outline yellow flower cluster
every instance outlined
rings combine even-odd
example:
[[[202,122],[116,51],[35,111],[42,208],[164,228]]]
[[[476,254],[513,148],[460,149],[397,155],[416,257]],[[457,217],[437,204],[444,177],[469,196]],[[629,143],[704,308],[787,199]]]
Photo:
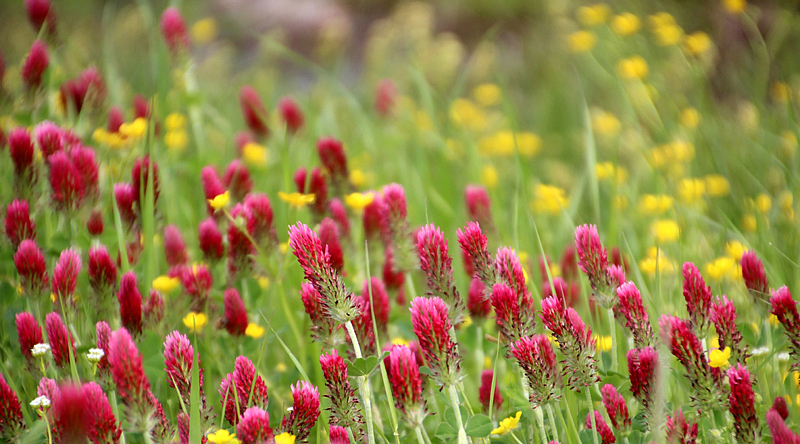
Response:
[[[473,99],[480,105],[484,107],[492,107],[497,105],[500,103],[502,96],[502,91],[496,84],[488,83],[477,85],[473,90],[472,95]]]
[[[645,194],[641,196],[639,203],[639,211],[644,215],[661,215],[672,209],[674,204],[674,200],[671,196],[664,194],[655,195],[651,194]]]
[[[557,214],[563,211],[568,206],[569,202],[565,192],[562,188],[556,186],[543,184],[537,184],[534,191],[534,199],[531,205],[534,212],[538,213]]]
[[[167,131],[164,137],[165,144],[170,151],[181,152],[188,146],[188,134],[186,130],[187,120],[185,116],[181,113],[173,112],[168,115],[165,120],[165,124]]]
[[[526,157],[534,157],[541,149],[541,140],[536,134],[529,132],[521,132],[515,133],[509,130],[502,130],[494,133],[481,139],[478,144],[479,152],[484,155],[491,156],[511,156],[517,151],[522,155]]]
[[[103,128],[97,128],[93,133],[92,137],[94,141],[113,149],[117,149],[129,146],[129,144],[142,138],[147,129],[146,119],[142,118],[138,118],[129,123],[123,123],[120,127],[118,132],[110,132]]]
[[[597,4],[580,7],[577,12],[577,18],[580,23],[585,26],[594,26],[602,24],[606,22],[611,13],[611,8],[606,4],[601,3]]]
[[[499,427],[491,431],[491,434],[498,435],[504,435],[512,430],[516,429],[518,427],[522,412],[518,411],[513,417],[509,417],[504,419],[500,422]]]
[[[241,154],[244,162],[252,166],[259,167],[263,167],[267,165],[268,157],[267,149],[263,146],[254,142],[247,142],[242,149]]]
[[[647,252],[647,257],[643,259],[639,262],[639,269],[645,274],[651,276],[655,276],[657,272],[668,274],[674,273],[677,268],[676,263],[670,259],[664,254],[663,250],[655,247],[650,247]]]
[[[183,323],[191,332],[200,331],[207,322],[207,316],[203,313],[190,312],[182,319]]]
[[[592,114],[592,123],[593,129],[597,134],[602,136],[611,137],[619,133],[621,126],[619,119],[614,115],[603,110],[595,110]]]
[[[695,156],[695,151],[694,146],[689,142],[680,140],[676,140],[669,143],[656,146],[650,152],[650,161],[652,166],[659,169],[664,168],[676,163],[684,163],[692,160]]]
[[[651,225],[651,231],[658,245],[674,242],[679,238],[680,232],[680,227],[674,220],[668,219],[663,220],[658,220]]]
[[[623,183],[627,180],[629,175],[627,170],[623,167],[617,166],[610,162],[602,162],[597,164],[596,165],[596,172],[598,180],[605,180],[607,179],[616,181],[619,184]]]
[[[635,55],[630,57],[623,59],[618,63],[617,68],[618,75],[624,80],[644,80],[649,73],[649,68],[645,59],[639,55]]]
[[[567,41],[570,50],[574,53],[580,53],[589,51],[595,46],[597,38],[594,33],[586,30],[580,30],[569,34]]]
[[[671,46],[681,42],[684,35],[683,29],[676,23],[674,18],[671,14],[664,12],[659,12],[659,13],[649,16],[648,19],[651,30],[656,39],[657,44],[660,46]]]
[[[612,20],[611,25],[612,30],[617,34],[623,37],[626,37],[635,34],[641,27],[641,22],[639,17],[629,12],[625,12],[615,16]]]
[[[298,192],[287,193],[279,190],[278,194],[279,198],[284,201],[289,203],[292,207],[301,208],[315,201],[315,194],[302,194]]]
[[[686,52],[695,57],[700,57],[711,49],[713,45],[711,38],[704,32],[698,31],[688,35],[684,38],[683,45]]]
[[[488,125],[489,119],[486,113],[477,105],[469,99],[461,98],[457,98],[452,102],[450,109],[450,116],[452,121],[458,126],[465,129],[476,132],[481,132],[485,130]]]
[[[705,267],[706,275],[715,281],[719,281],[728,278],[732,280],[741,279],[742,274],[741,267],[733,257],[727,256],[717,257],[713,262],[707,263]]]

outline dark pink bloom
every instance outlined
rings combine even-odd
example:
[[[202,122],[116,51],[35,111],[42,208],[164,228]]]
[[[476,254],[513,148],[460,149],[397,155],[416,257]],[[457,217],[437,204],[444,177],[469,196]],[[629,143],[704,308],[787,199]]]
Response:
[[[484,412],[489,412],[491,398],[491,387],[494,376],[494,372],[490,369],[485,369],[481,375],[481,383],[479,389],[479,400],[483,407]],[[493,401],[493,411],[500,411],[504,400],[499,389],[499,381],[495,380],[495,385]]]
[[[697,423],[690,423],[685,417],[681,409],[680,409],[675,412],[674,416],[667,415],[666,428],[666,437],[669,443],[674,444],[692,444],[696,443],[698,431],[698,427]]]
[[[340,426],[330,425],[329,428],[329,434],[330,444],[350,444],[349,436],[346,429]]]
[[[56,24],[57,18],[55,13],[49,0],[24,0],[25,8],[28,19],[33,28],[34,32],[38,34],[41,29],[45,24],[47,25],[46,34],[51,35],[55,34],[56,30]]]
[[[309,316],[312,322],[311,333],[313,339],[322,343],[324,347],[329,348],[335,346],[334,337],[334,321],[326,314],[321,296],[310,283],[302,283],[300,292],[305,311]]]
[[[21,281],[22,286],[28,296],[34,296],[38,294],[47,287],[48,282],[48,278],[44,256],[42,252],[33,240],[23,240],[20,244],[14,256],[14,262]]]
[[[588,277],[593,290],[594,295],[600,305],[605,308],[611,308],[616,303],[613,284],[609,275],[609,270],[608,253],[601,243],[599,237],[596,226],[592,225],[583,225],[576,228],[575,237],[575,244],[578,254],[578,264],[580,268]]]
[[[222,183],[231,193],[233,199],[241,201],[247,195],[251,192],[253,184],[249,171],[244,163],[238,159],[233,159],[228,165],[222,178]]]
[[[542,283],[542,297],[544,298],[555,295],[557,297],[562,300],[567,307],[575,307],[579,301],[580,295],[580,289],[577,282],[567,283],[562,277],[553,277],[552,280],[553,288],[547,280]],[[554,287],[556,291],[552,291]]]
[[[37,396],[44,396],[51,400],[51,402],[60,396],[60,389],[58,383],[54,380],[49,378],[43,377],[39,382],[37,386]]]
[[[41,327],[32,314],[27,312],[23,312],[16,315],[15,320],[21,352],[30,368],[35,368],[35,362],[31,352],[33,347],[37,344],[44,343],[43,336]]]
[[[226,329],[229,334],[235,336],[242,336],[247,328],[248,322],[248,316],[243,302],[237,290],[232,287],[224,291],[224,318],[221,325]]]
[[[149,121],[152,116],[152,110],[150,105],[150,101],[139,94],[136,94],[133,98],[132,102],[134,114],[134,118],[144,118]]]
[[[645,409],[646,414],[649,414],[655,392],[655,385],[659,370],[659,364],[658,353],[651,345],[641,349],[631,349],[627,354],[627,359],[631,385],[631,392],[633,395]]]
[[[331,404],[329,408],[331,416],[328,422],[332,425],[338,425],[351,428],[358,441],[363,433],[361,427],[364,421],[361,415],[359,401],[348,380],[347,365],[334,348],[330,353],[321,355],[320,363],[329,393],[326,397],[330,398]]]
[[[328,209],[330,216],[336,223],[342,237],[349,238],[351,230],[350,223],[346,209],[341,200],[337,198],[334,198],[329,201]]]
[[[510,287],[503,283],[498,283],[493,286],[492,292],[490,300],[495,309],[497,326],[502,336],[501,340],[507,345],[518,339],[526,337],[533,327],[532,306],[520,304],[520,299],[513,291]]]
[[[52,291],[56,297],[55,303],[63,299],[71,302],[75,289],[78,275],[81,269],[81,260],[77,253],[71,249],[67,249],[61,252],[59,260],[54,269],[52,283]]]
[[[205,166],[201,171],[201,178],[204,194],[207,200],[213,199],[217,196],[223,194],[226,190],[226,189],[213,166]],[[206,205],[209,215],[214,215],[215,211],[207,201]]]
[[[163,296],[157,291],[151,288],[149,298],[146,300],[142,309],[143,313],[143,323],[146,328],[151,328],[155,327],[160,323],[164,316],[165,311],[164,300]]]
[[[110,347],[109,347],[111,335],[111,330],[108,324],[104,320],[96,323],[96,336],[97,348],[104,350],[104,355],[98,363],[98,369],[104,370],[109,368],[108,358],[110,351]]]
[[[103,443],[114,444],[118,442],[122,432],[118,422],[114,415],[107,396],[102,390],[100,386],[93,382],[88,382],[82,386],[83,393],[88,410],[89,421],[88,436],[92,443],[99,444]]]
[[[252,265],[252,257],[255,252],[255,248],[251,240],[256,221],[252,211],[242,204],[236,204],[231,210],[230,215],[236,223],[231,223],[228,228],[227,236],[228,242],[228,259],[227,266],[230,280],[232,280],[250,270]]]
[[[383,197],[378,193],[373,193],[373,201],[364,208],[364,212],[362,216],[362,223],[366,238],[371,244],[385,241],[389,234],[388,215],[388,209],[385,204]]]
[[[758,441],[760,428],[758,419],[755,409],[755,396],[751,380],[750,373],[744,365],[738,363],[729,370],[727,375],[730,387],[729,402],[729,410],[734,420],[734,428],[737,442],[742,443],[754,443]]]
[[[477,185],[468,185],[465,189],[465,198],[467,209],[468,217],[470,221],[475,221],[488,230],[492,232],[494,225],[492,220],[491,207],[491,202],[488,193],[484,187]]]
[[[34,156],[34,147],[29,133],[25,127],[18,127],[12,129],[7,136],[10,156],[14,165],[15,178],[19,185],[31,185],[35,178],[32,167]]]
[[[783,396],[779,396],[775,398],[771,409],[776,411],[784,421],[788,418],[789,414],[788,408],[786,400]]]
[[[596,431],[600,436],[602,444],[612,444],[616,442],[616,438],[613,433],[611,429],[605,421],[601,412],[597,411],[593,411],[594,421],[596,425]],[[592,424],[591,417],[587,415],[586,421],[586,425],[587,429],[592,430]]]
[[[161,17],[160,27],[162,35],[168,48],[173,56],[185,51],[189,50],[191,44],[183,17],[178,9],[174,7],[170,7],[164,11]]]
[[[767,298],[770,292],[765,270],[763,263],[753,250],[748,250],[743,253],[741,260],[742,276],[748,289],[759,307],[762,302],[767,302]]]
[[[88,197],[92,197],[96,196],[98,191],[99,169],[96,159],[94,149],[77,144],[71,147],[70,152],[70,157],[72,162],[80,175],[85,188],[85,193]]]
[[[99,210],[93,210],[90,215],[89,219],[87,222],[87,230],[91,236],[95,237],[100,236],[103,232],[104,228],[104,224],[102,214]]]
[[[300,381],[295,385],[291,386],[293,400],[293,404],[291,412],[288,417],[284,416],[281,426],[282,430],[295,436],[296,442],[307,442],[310,432],[320,415],[320,409],[319,392],[317,388],[307,381]]]
[[[365,299],[353,295],[354,303],[359,314],[353,322],[354,331],[358,340],[360,346],[363,353],[368,356],[374,354],[375,350],[375,332],[372,320],[371,309],[371,305],[369,299]],[[345,337],[347,343],[352,343],[352,339],[348,331]]]
[[[196,266],[187,266],[179,268],[180,272],[178,275],[180,278],[186,294],[191,298],[192,302],[191,308],[196,312],[201,312],[205,311],[207,301],[209,292],[213,283],[213,278],[211,273],[206,265],[198,265]]]
[[[471,317],[479,321],[488,317],[492,307],[490,299],[485,297],[486,288],[482,281],[477,278],[472,278],[470,285],[467,302],[467,307]]]
[[[425,414],[425,404],[422,394],[423,388],[422,379],[419,372],[419,366],[413,353],[407,346],[399,345],[391,347],[388,359],[388,376],[396,406],[402,413],[407,421],[414,426],[421,424]]]
[[[513,249],[507,247],[503,247],[498,249],[495,260],[495,265],[497,272],[497,278],[499,282],[505,282],[519,299],[521,306],[530,306],[532,303],[531,294],[526,284],[524,272],[522,266],[516,253]]]
[[[117,133],[121,125],[126,122],[122,110],[117,106],[112,106],[109,110],[107,127],[107,131],[111,133]]]
[[[324,248],[330,256],[331,264],[337,273],[342,273],[344,268],[344,258],[341,243],[339,237],[339,232],[337,224],[330,218],[327,217],[322,220],[318,229],[320,239]]]
[[[120,306],[120,318],[122,326],[135,335],[141,334],[142,330],[142,297],[137,287],[137,280],[134,272],[130,271],[122,275],[119,292],[117,296]]]
[[[169,225],[164,229],[163,240],[163,247],[167,265],[170,267],[187,264],[189,259],[186,248],[186,244],[177,226],[173,225]]]
[[[52,193],[52,198],[57,208],[66,211],[73,211],[80,207],[86,192],[86,185],[80,172],[76,166],[65,152],[59,151],[49,157],[50,175],[50,182]]]
[[[91,407],[88,403],[84,392],[80,386],[69,384],[65,384],[60,387],[60,395],[52,400],[53,412],[56,434],[60,438],[61,442],[68,443],[74,443],[85,442],[92,422],[92,418],[89,409]]]
[[[21,69],[21,77],[26,88],[29,92],[35,90],[41,86],[43,73],[47,68],[49,64],[49,57],[45,43],[40,40],[36,40],[33,44],[29,53]]]
[[[628,282],[619,286],[616,291],[619,302],[614,308],[615,312],[624,319],[624,324],[632,333],[634,340],[635,348],[643,348],[648,346],[655,345],[655,340],[648,314],[639,291],[633,282]]]
[[[164,343],[164,353],[165,371],[167,375],[166,380],[170,387],[176,388],[178,392],[183,400],[184,404],[189,405],[190,399],[194,350],[193,346],[187,337],[177,331],[173,331],[172,333],[168,334]],[[205,404],[205,397],[203,393],[203,369],[198,353],[199,383],[199,391],[203,404]]]
[[[566,281],[571,282],[578,279],[578,265],[576,253],[576,248],[574,243],[567,245],[564,250],[560,261],[561,273]]]
[[[625,437],[629,435],[631,431],[632,425],[628,410],[627,405],[623,397],[619,394],[614,386],[610,384],[605,384],[601,390],[603,404],[608,414],[609,418],[614,429],[621,437]]]
[[[697,333],[700,337],[704,337],[707,333],[709,322],[709,311],[711,304],[711,289],[705,282],[698,269],[692,262],[687,262],[683,264],[683,294],[686,302],[689,315],[690,325]]]
[[[477,222],[470,222],[462,229],[457,230],[458,240],[465,258],[469,258],[469,264],[474,270],[474,277],[478,277],[488,289],[494,285],[496,278],[496,269],[488,251],[488,238]]]
[[[36,240],[36,228],[35,224],[30,217],[29,207],[26,200],[15,200],[8,204],[4,222],[5,226],[5,232],[11,243],[15,250],[24,239]]]
[[[392,80],[387,78],[388,79],[381,79],[376,88],[375,97],[375,108],[377,113],[381,116],[386,116],[391,113],[398,95],[397,87]]]
[[[766,418],[772,437],[773,444],[800,444],[800,436],[796,435],[785,423],[780,413],[774,409],[770,409],[766,414]]]
[[[142,203],[140,200],[146,196],[149,179],[150,175],[152,175],[154,205],[157,203],[159,195],[159,186],[158,165],[147,156],[139,158],[135,161],[131,171],[132,177],[133,192],[134,201],[138,203],[141,209]]]
[[[116,183],[113,188],[116,204],[119,211],[121,220],[126,229],[131,229],[137,220],[137,216],[134,207],[135,197],[134,199],[135,189],[130,183]]]
[[[394,257],[392,248],[386,248],[385,253],[385,259],[382,274],[383,281],[388,289],[397,290],[401,293],[405,280],[405,273],[397,268],[394,263]],[[400,295],[398,295],[398,304],[403,304],[405,303],[400,301]]]
[[[445,301],[448,305],[448,310],[452,324],[456,325],[460,323],[464,307],[464,303],[454,283],[451,256],[449,255],[448,244],[443,232],[432,223],[421,228],[416,237],[416,245],[422,271],[426,273],[428,286],[428,295],[438,297]]]
[[[307,172],[305,168],[301,167],[295,171],[293,177],[293,181],[299,193],[304,194],[306,193]]]
[[[317,143],[317,151],[323,166],[331,180],[337,195],[341,195],[349,186],[349,179],[348,174],[347,161],[342,142],[332,137],[325,137],[319,139]]]
[[[368,301],[370,300],[370,291],[371,289],[372,308],[378,328],[385,332],[385,329],[388,325],[389,320],[390,304],[388,294],[382,281],[376,277],[372,277],[371,279],[364,282],[361,294],[361,298]],[[371,315],[370,320],[371,323]]]
[[[449,386],[456,383],[459,378],[461,357],[458,353],[457,347],[449,333],[451,326],[447,304],[439,297],[419,297],[411,301],[411,319],[414,332],[418,339],[420,347],[423,351],[427,363],[435,374],[434,378],[440,386]]]
[[[66,81],[61,86],[60,90],[62,103],[65,109],[71,104],[77,115],[80,113],[85,103],[88,103],[97,108],[101,106],[106,96],[106,85],[101,75],[96,67],[92,66],[81,72],[77,78]]]
[[[733,304],[724,294],[722,298],[718,298],[712,303],[709,317],[714,326],[718,336],[720,349],[724,349],[730,346],[732,362],[737,362],[744,363],[748,355],[747,346],[742,343],[742,337],[735,323],[737,316],[735,308]]]
[[[209,217],[201,222],[198,227],[198,233],[199,245],[205,260],[213,263],[220,259],[224,256],[224,248],[222,235],[213,218]]]
[[[68,331],[59,314],[51,311],[46,317],[45,324],[48,338],[55,363],[58,367],[62,368],[68,366],[70,361],[69,356],[71,346],[73,356],[75,356],[74,340]]]
[[[800,366],[800,316],[798,315],[797,304],[794,300],[788,288],[785,286],[773,291],[770,302],[772,306],[771,313],[775,315],[784,328],[784,332],[789,342],[789,349],[793,362],[792,367],[796,369]]]
[[[239,96],[241,109],[246,123],[250,130],[259,137],[265,137],[269,135],[269,130],[266,123],[267,119],[267,112],[258,94],[252,86],[246,85],[241,88]]]
[[[562,363],[562,375],[568,379],[567,384],[575,390],[579,390],[596,382],[598,378],[594,356],[596,341],[592,337],[591,328],[586,325],[574,309],[565,307],[557,297],[552,296],[542,300],[541,305],[542,309],[541,318],[546,327],[552,332],[564,356]]]
[[[236,435],[241,444],[261,444],[274,442],[273,432],[269,424],[269,416],[267,412],[261,408],[255,406],[247,409],[244,413],[241,421],[236,428]]]
[[[295,133],[304,125],[304,117],[302,111],[297,103],[290,97],[284,97],[279,102],[278,107],[280,115],[286,126],[287,130],[291,135]]]
[[[521,368],[525,371],[530,389],[529,401],[535,408],[561,398],[562,384],[555,355],[547,335],[535,335],[533,336],[525,336],[511,344],[510,353],[515,357]]]
[[[234,372],[227,375],[220,384],[219,392],[225,413],[225,418],[232,424],[238,423],[241,411],[252,405],[257,407],[266,408],[269,402],[266,384],[257,373],[252,361],[242,355],[236,358]],[[237,410],[237,398],[239,407]]]
[[[326,176],[319,167],[312,169],[307,191],[311,194],[314,194],[315,198],[314,202],[311,207],[315,220],[321,220],[326,213],[329,200],[328,182]]]
[[[64,151],[65,143],[64,130],[56,124],[50,121],[44,121],[36,125],[34,131],[34,135],[44,159],[47,160],[54,154],[58,152]]]
[[[150,402],[148,398],[150,386],[142,365],[142,358],[133,340],[127,330],[122,328],[111,333],[107,353],[108,361],[113,379],[117,392],[128,409],[134,410],[139,413],[139,417],[150,413],[151,409]]]
[[[90,248],[88,256],[88,272],[90,285],[97,295],[103,295],[114,290],[117,280],[117,269],[108,252],[105,246],[99,245]]]

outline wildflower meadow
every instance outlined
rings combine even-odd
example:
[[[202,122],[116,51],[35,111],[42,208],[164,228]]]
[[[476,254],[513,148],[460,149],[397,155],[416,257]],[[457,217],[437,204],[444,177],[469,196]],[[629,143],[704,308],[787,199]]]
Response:
[[[210,0],[200,1],[5,0],[0,5],[0,443],[67,444],[517,443],[632,444],[667,443],[800,443],[800,252],[797,209],[800,93],[800,12],[793,1],[735,0],[589,3],[575,0],[505,1]]]

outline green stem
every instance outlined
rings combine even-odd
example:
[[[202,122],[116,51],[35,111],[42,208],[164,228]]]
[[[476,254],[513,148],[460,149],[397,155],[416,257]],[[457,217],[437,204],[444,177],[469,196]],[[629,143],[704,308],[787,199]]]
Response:
[[[559,440],[558,428],[554,416],[552,404],[548,403],[545,408],[547,412],[552,432],[554,436],[554,439],[557,443]]]
[[[414,429],[418,444],[425,444],[425,443],[421,430],[421,426],[418,426],[414,428]]]
[[[613,308],[608,308],[607,311],[611,340],[611,371],[618,372],[618,351],[617,336],[614,313],[613,312]]]
[[[593,444],[598,444],[597,436],[598,436],[597,430],[597,426],[594,415],[594,410],[589,387],[584,387],[584,392],[589,409],[589,412],[588,412],[592,429]]]
[[[453,408],[456,420],[458,427],[458,444],[467,444],[467,437],[464,428],[460,410],[460,405],[455,385],[451,385],[447,387],[447,388],[452,408]]]
[[[543,413],[540,405],[539,407],[534,408],[534,415],[537,419],[537,423],[542,440],[542,442],[549,442],[548,436],[544,426]]]
[[[371,391],[368,376],[357,376],[357,382],[359,389],[359,393],[362,399],[363,406],[367,427],[368,440],[369,444],[375,444],[373,419],[372,414]],[[362,358],[362,354],[358,340],[356,336],[352,321],[346,321],[345,326],[348,333],[351,338],[355,354],[358,359]]]
[[[514,439],[516,443],[521,444],[523,444],[519,439],[514,433],[512,430],[510,434],[513,439]]]

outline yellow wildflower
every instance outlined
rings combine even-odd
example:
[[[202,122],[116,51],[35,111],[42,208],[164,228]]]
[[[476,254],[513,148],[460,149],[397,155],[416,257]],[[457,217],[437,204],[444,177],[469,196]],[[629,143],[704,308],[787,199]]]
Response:
[[[730,13],[735,14],[743,13],[746,8],[747,4],[746,0],[724,0],[722,1],[724,9]]]
[[[450,108],[450,116],[452,120],[457,126],[474,131],[483,131],[487,125],[488,119],[485,112],[471,101],[463,98],[457,98],[452,104]]]
[[[227,206],[230,201],[230,191],[225,191],[225,192],[216,196],[212,199],[207,199],[208,203],[215,211],[223,208]]]
[[[284,201],[289,203],[292,207],[301,208],[315,201],[315,194],[302,194],[298,192],[286,193],[280,190],[278,193],[279,198]]]
[[[281,434],[274,437],[275,439],[275,444],[294,444],[296,439],[295,435],[293,435],[287,432],[285,432]]]
[[[585,26],[595,26],[606,22],[611,11],[610,7],[602,3],[580,7],[577,12],[577,18],[580,23]]]
[[[728,366],[729,364],[728,360],[730,359],[731,353],[730,347],[725,347],[724,350],[715,349],[710,351],[709,358],[709,365],[714,368],[723,368]]]
[[[573,53],[579,53],[591,50],[596,45],[596,37],[591,31],[581,30],[571,33],[568,37],[568,46]]]
[[[529,132],[522,132],[516,134],[517,149],[520,154],[527,157],[533,157],[541,150],[541,139],[536,134]]]
[[[146,121],[144,117],[140,117],[129,123],[124,123],[120,126],[119,131],[120,134],[126,137],[133,138],[139,138],[143,136],[147,128]]]
[[[621,210],[628,208],[629,204],[628,198],[626,196],[620,195],[616,195],[614,199],[614,205],[616,209]]]
[[[770,95],[773,101],[780,103],[786,103],[789,98],[791,93],[791,89],[785,82],[775,81],[770,86]]]
[[[781,133],[781,137],[782,141],[781,145],[782,151],[783,156],[790,159],[793,158],[798,146],[798,140],[795,134],[791,130],[787,130]]]
[[[756,231],[757,227],[757,221],[755,216],[751,214],[747,214],[742,217],[741,225],[744,231],[748,232],[752,232]]]
[[[625,80],[642,80],[646,78],[649,72],[649,68],[645,59],[639,55],[635,55],[621,60],[617,66],[617,71],[620,77]]]
[[[164,137],[164,142],[169,150],[180,152],[184,150],[188,144],[188,133],[184,130],[180,129],[178,130],[172,130],[168,131]]]
[[[463,319],[460,326],[462,327],[460,328],[466,328],[472,325],[473,323],[472,317],[468,315],[463,318]]]
[[[658,46],[671,46],[680,42],[684,36],[684,32],[682,28],[676,24],[673,23],[656,27],[653,30]]]
[[[499,179],[498,173],[495,167],[491,165],[483,165],[481,173],[481,183],[485,185],[488,188],[494,188],[497,186]]]
[[[660,215],[672,209],[674,203],[674,199],[671,196],[663,194],[659,195],[645,194],[640,198],[639,205],[640,212],[645,215]]]
[[[718,349],[719,347],[719,337],[717,336],[711,336],[708,343],[709,349]]]
[[[534,191],[534,199],[532,203],[533,212],[541,213],[558,214],[565,208],[568,206],[568,199],[563,189],[556,186],[543,184],[537,184]]]
[[[479,152],[484,155],[505,156],[510,156],[514,154],[515,148],[515,141],[513,132],[506,130],[502,130],[488,136],[482,138],[478,143]]]
[[[396,337],[391,340],[391,344],[396,345],[408,345],[409,343],[409,341],[401,337]]]
[[[776,326],[780,325],[780,322],[776,315],[772,314],[769,315],[768,322],[774,327],[778,327]]]
[[[352,184],[357,188],[358,188],[364,185],[366,181],[366,176],[361,169],[352,169],[349,174],[349,179]]]
[[[730,193],[730,184],[728,180],[723,176],[718,174],[713,174],[704,177],[705,187],[706,193],[711,197],[720,197],[725,196]]]
[[[207,435],[208,441],[215,444],[239,444],[239,440],[235,436],[235,434],[230,434],[226,429],[220,429],[213,433]]]
[[[247,142],[242,149],[241,153],[245,162],[251,165],[263,167],[267,164],[267,151],[265,147],[254,142]]]
[[[522,412],[518,411],[515,416],[506,418],[501,421],[498,428],[491,431],[491,434],[504,435],[510,431],[518,427]]]
[[[288,242],[284,242],[279,244],[279,250],[282,254],[286,254],[286,253],[288,250],[289,243]]]
[[[253,323],[249,323],[246,328],[245,335],[256,339],[261,337],[264,333],[265,329],[257,324]]]
[[[696,128],[702,120],[701,116],[699,112],[696,108],[692,107],[687,107],[682,110],[679,119],[681,126],[690,129]]]
[[[771,197],[765,193],[761,193],[756,197],[755,202],[755,206],[758,211],[763,214],[767,213],[771,210],[772,202]]]
[[[669,274],[674,273],[677,267],[674,261],[665,256],[662,250],[652,246],[647,253],[647,257],[639,262],[639,267],[642,272],[650,276],[654,276],[658,272]]]
[[[205,45],[213,41],[217,36],[219,31],[217,23],[215,19],[211,17],[207,17],[194,23],[191,28],[191,34],[193,41],[201,45]]]
[[[488,369],[492,368],[492,360],[490,356],[485,356],[484,359],[483,367],[484,369]]]
[[[714,280],[718,281],[728,277],[733,278],[737,276],[737,270],[738,266],[733,258],[726,256],[716,258],[713,262],[706,264],[706,274]],[[739,270],[738,274],[740,274]]]
[[[264,290],[268,289],[270,285],[270,281],[268,277],[264,276],[260,276],[257,280],[259,285],[262,290]]]
[[[283,362],[278,362],[280,363],[276,364],[276,371],[280,373],[285,373],[288,369],[285,363]]]
[[[705,194],[706,191],[705,186],[705,182],[699,179],[685,178],[678,183],[678,194],[681,200],[682,201],[687,204],[694,204],[700,201]]]
[[[116,132],[110,133],[103,128],[97,128],[93,133],[93,140],[99,143],[103,144],[112,148],[120,148],[124,146],[126,142],[127,138]]]
[[[617,34],[624,37],[634,34],[641,28],[641,22],[639,17],[629,12],[626,12],[615,16],[612,20],[611,25],[612,30]]]
[[[502,91],[496,84],[486,83],[485,84],[481,84],[475,87],[472,92],[472,96],[478,104],[484,107],[490,107],[498,105],[502,97]]]
[[[655,221],[651,226],[651,231],[656,239],[656,241],[659,245],[672,242],[678,239],[680,234],[680,229],[677,223],[673,220],[669,219]]]
[[[735,260],[740,261],[743,254],[747,249],[742,243],[736,240],[732,240],[726,244],[726,251],[728,255]]]
[[[186,124],[187,120],[183,114],[177,112],[173,112],[168,115],[165,120],[165,126],[168,131],[181,130],[186,128]]]
[[[374,201],[374,194],[370,192],[366,193],[352,193],[345,196],[345,204],[349,207],[359,212]]]
[[[429,114],[424,110],[417,110],[414,114],[414,121],[416,126],[422,130],[433,130],[433,123]]]
[[[613,179],[618,183],[622,183],[626,181],[628,177],[628,173],[626,169],[622,167],[616,166],[611,162],[604,162],[596,164],[596,172],[598,180]]]
[[[597,350],[602,351],[610,351],[612,347],[612,336],[600,336],[594,333],[593,338],[596,342],[596,346]]]
[[[621,130],[621,124],[617,117],[610,113],[602,110],[599,110],[593,113],[592,124],[594,131],[601,136],[608,136],[608,137],[616,135]]]
[[[161,293],[169,293],[180,285],[180,279],[176,277],[171,277],[164,275],[162,275],[153,280],[152,284],[152,288]]]
[[[190,331],[201,330],[203,326],[207,323],[207,316],[203,313],[189,312],[182,320],[184,324]]]
[[[688,35],[684,39],[683,44],[685,51],[694,56],[700,56],[707,52],[711,48],[712,44],[711,38],[704,32],[698,31]]]

